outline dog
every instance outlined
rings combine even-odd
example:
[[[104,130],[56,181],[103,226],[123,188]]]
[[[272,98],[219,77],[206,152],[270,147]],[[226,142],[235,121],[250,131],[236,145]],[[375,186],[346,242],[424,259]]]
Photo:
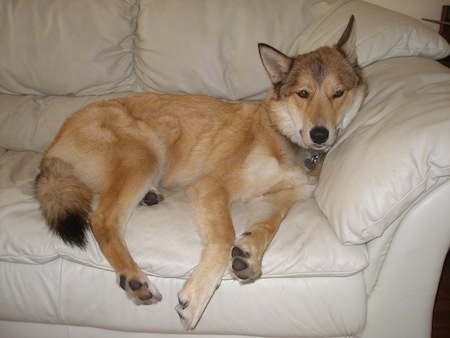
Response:
[[[91,230],[103,254],[116,273],[118,284],[135,304],[154,304],[162,299],[161,294],[136,264],[124,241],[124,230],[131,213],[140,202],[151,205],[163,201],[162,191],[176,187],[186,189],[204,245],[199,263],[178,294],[179,303],[175,308],[186,331],[195,328],[228,266],[232,275],[243,283],[250,283],[260,277],[263,254],[276,233],[281,222],[294,203],[311,197],[318,179],[314,170],[318,159],[330,149],[358,112],[366,95],[366,83],[356,57],[352,16],[337,44],[291,58],[267,44],[258,44],[261,60],[273,86],[263,101],[229,102],[202,95],[182,95],[146,94],[94,103],[80,110],[67,119],[43,157],[35,184],[35,193],[43,215],[51,230],[70,245],[84,248],[86,244],[86,230]],[[236,239],[230,213],[231,202],[238,201],[262,201],[266,218],[254,224]],[[93,196],[98,197],[98,205],[91,211]]]

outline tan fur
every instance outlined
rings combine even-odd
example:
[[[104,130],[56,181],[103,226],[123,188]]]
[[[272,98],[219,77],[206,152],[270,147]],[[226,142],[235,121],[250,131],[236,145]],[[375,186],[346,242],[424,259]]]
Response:
[[[93,196],[92,192],[86,185],[82,184],[74,174],[73,167],[69,164],[57,158],[44,158],[41,164],[39,176],[37,180],[36,191],[36,196],[38,200],[43,202],[42,212],[48,223],[52,231],[58,234],[58,230],[60,218],[65,216],[71,211],[75,211],[76,214],[89,215],[91,202]],[[86,244],[82,241],[81,246]],[[83,221],[87,222],[87,218]]]
[[[134,208],[149,191],[157,193],[161,189],[184,187],[189,194],[198,226],[203,237],[204,245],[199,264],[179,294],[179,303],[176,308],[186,329],[194,329],[229,263],[232,275],[243,282],[252,282],[260,276],[262,257],[284,217],[294,203],[312,196],[316,180],[303,163],[312,150],[325,152],[331,147],[359,109],[365,95],[365,84],[359,73],[353,51],[351,21],[338,46],[321,48],[317,52],[325,62],[316,69],[309,64],[314,61],[314,55],[308,54],[292,59],[265,45],[260,46],[261,59],[275,87],[262,102],[226,102],[210,97],[194,95],[177,96],[150,94],[96,103],[79,111],[66,121],[44,156],[36,186],[36,194],[44,214],[51,227],[63,237],[68,235],[57,220],[64,219],[64,210],[85,216],[104,255],[116,272],[119,284],[135,304],[152,304],[161,300],[161,294],[140,270],[126,247],[123,236],[126,223]],[[265,215],[236,240],[230,213],[230,204],[238,199],[264,203]],[[329,132],[325,141],[315,142],[311,139],[318,127]],[[84,238],[70,232],[65,241],[82,246]],[[98,207],[90,214],[87,205],[94,193],[99,196]],[[75,227],[70,216],[66,226]],[[68,194],[60,193],[62,187],[69,190]],[[344,94],[335,96],[341,89]]]

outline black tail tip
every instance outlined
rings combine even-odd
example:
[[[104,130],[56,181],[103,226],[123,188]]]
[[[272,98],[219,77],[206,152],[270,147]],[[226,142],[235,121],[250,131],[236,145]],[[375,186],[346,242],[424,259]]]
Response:
[[[89,226],[89,224],[85,217],[81,216],[77,213],[72,213],[67,215],[62,218],[57,222],[58,224],[54,231],[65,243],[71,246],[75,246],[84,249],[86,249],[87,244],[86,231]]]

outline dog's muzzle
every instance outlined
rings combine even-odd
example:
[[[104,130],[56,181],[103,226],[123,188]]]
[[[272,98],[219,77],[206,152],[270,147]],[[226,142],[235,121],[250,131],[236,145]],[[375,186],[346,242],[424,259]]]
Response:
[[[329,134],[329,132],[327,128],[323,127],[314,127],[310,132],[310,137],[312,141],[316,144],[320,145],[324,143],[328,140]]]

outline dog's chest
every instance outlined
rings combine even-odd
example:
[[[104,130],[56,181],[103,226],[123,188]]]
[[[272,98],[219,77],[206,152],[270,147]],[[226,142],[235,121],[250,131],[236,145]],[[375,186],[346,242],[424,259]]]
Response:
[[[282,158],[268,155],[265,151],[260,149],[253,152],[249,155],[246,161],[246,165],[244,171],[244,182],[241,193],[241,198],[245,199],[249,199],[270,193],[275,190],[286,189],[311,184],[311,179],[307,174],[301,160],[297,161],[287,161]]]

